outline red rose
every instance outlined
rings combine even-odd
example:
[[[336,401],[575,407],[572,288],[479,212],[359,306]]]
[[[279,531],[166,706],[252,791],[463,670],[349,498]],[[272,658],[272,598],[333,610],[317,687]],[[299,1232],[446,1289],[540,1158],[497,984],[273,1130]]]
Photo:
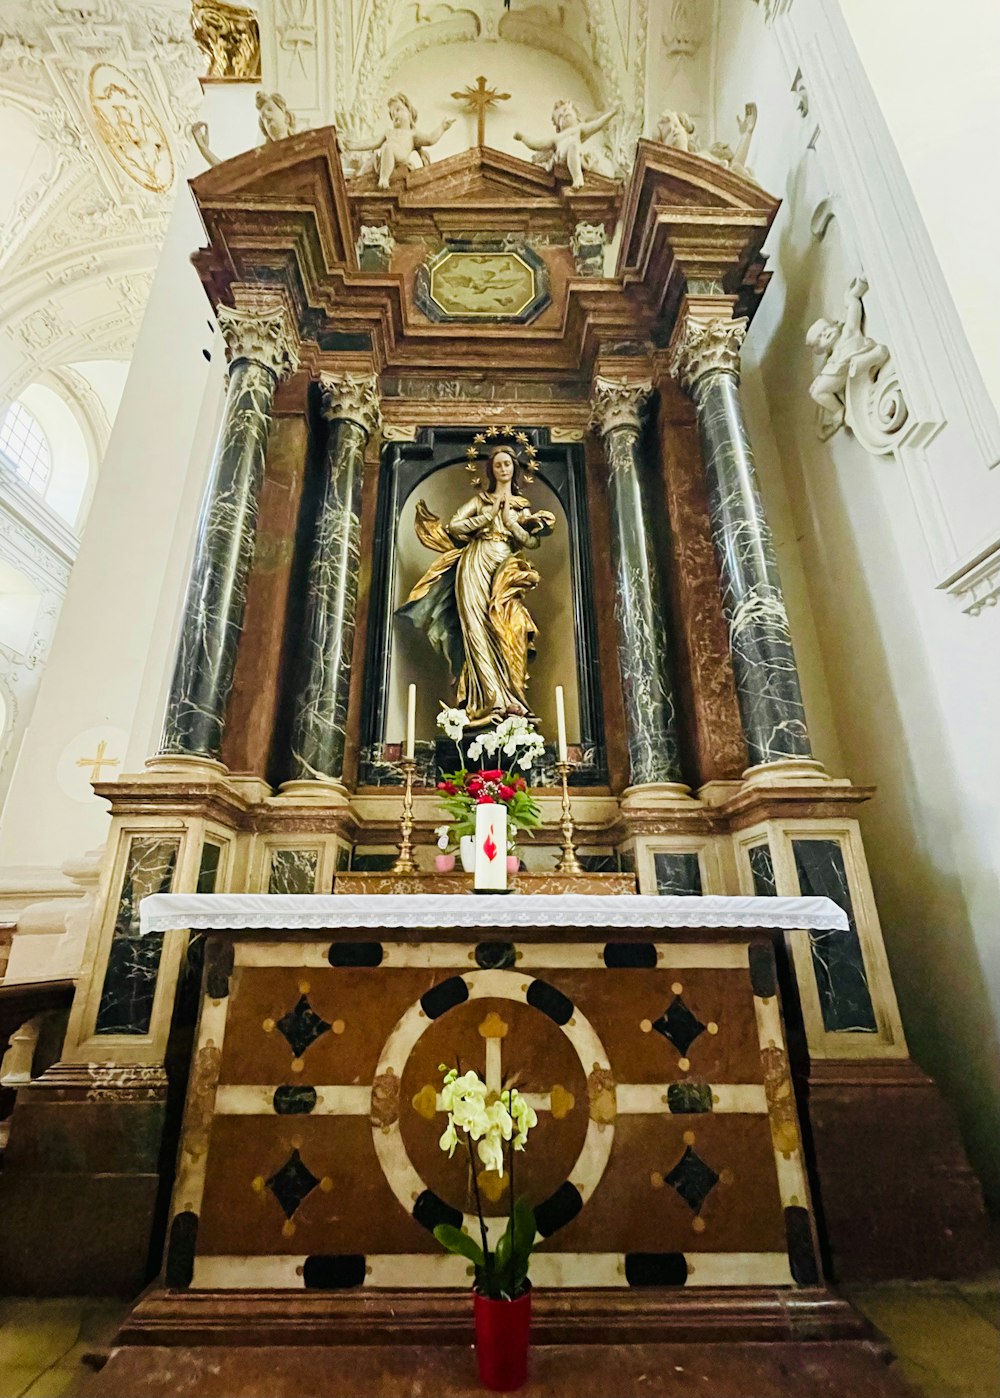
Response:
[[[449,781],[438,784],[446,793],[451,796],[458,794],[458,788],[453,782]]]
[[[503,801],[511,801],[515,795],[515,790],[510,786],[505,784],[500,786],[499,791],[499,795]]]
[[[479,777],[473,777],[467,781],[466,787],[467,791],[470,795],[474,795],[482,790],[483,782]]]
[[[483,793],[476,798],[476,805],[495,804],[493,797],[487,793]]]
[[[494,782],[502,780],[504,773],[501,769],[482,770],[479,775],[485,781],[492,781]]]

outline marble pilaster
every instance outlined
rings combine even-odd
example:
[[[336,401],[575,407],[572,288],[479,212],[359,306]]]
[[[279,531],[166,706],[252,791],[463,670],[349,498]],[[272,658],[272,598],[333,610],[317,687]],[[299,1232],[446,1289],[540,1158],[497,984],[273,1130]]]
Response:
[[[259,490],[263,474],[272,400],[279,380],[297,368],[296,340],[283,306],[265,306],[247,310],[219,307],[218,318],[230,364],[227,400],[201,516],[160,749],[162,755],[217,759],[221,745],[226,706],[232,685],[245,606],[247,581],[253,557]]]
[[[595,380],[591,425],[602,437],[609,474],[609,504],[619,664],[622,680],[632,787],[662,786],[670,796],[685,796],[688,790],[682,784],[674,697],[669,665],[670,653],[648,516],[644,507],[640,477],[641,414],[652,387],[600,378]]]
[[[295,781],[282,789],[318,782],[338,784],[342,782],[360,556],[359,552],[361,489],[365,446],[380,420],[377,379],[373,376],[359,377],[347,374],[321,376],[323,414],[330,424],[323,483],[313,540],[293,724],[293,766]]]
[[[695,401],[707,485],[713,542],[722,582],[723,604],[739,706],[751,767],[768,769],[794,763],[798,771],[816,774],[822,770],[813,762],[798,675],[772,539],[763,508],[739,394],[739,356],[748,323],[746,319],[699,322],[687,318],[682,324],[672,349],[670,369]]]

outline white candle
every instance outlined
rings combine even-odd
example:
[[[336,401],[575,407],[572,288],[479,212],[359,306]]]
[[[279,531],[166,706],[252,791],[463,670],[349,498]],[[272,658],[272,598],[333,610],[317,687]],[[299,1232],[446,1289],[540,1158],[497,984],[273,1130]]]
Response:
[[[557,726],[558,762],[563,763],[568,762],[566,724],[563,686],[556,686],[555,691]]]
[[[406,733],[405,758],[410,760],[414,759],[415,741],[416,691],[416,685],[412,682],[408,687]]]

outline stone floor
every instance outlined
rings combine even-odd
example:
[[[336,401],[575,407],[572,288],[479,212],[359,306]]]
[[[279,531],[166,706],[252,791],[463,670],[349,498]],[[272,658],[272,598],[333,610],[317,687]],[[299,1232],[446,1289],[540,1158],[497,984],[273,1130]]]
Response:
[[[849,1290],[850,1299],[885,1334],[899,1358],[901,1374],[924,1398],[996,1398],[1000,1390],[1000,1280],[994,1278],[966,1283],[892,1283]],[[127,1308],[120,1303],[83,1299],[0,1299],[0,1398],[74,1398],[94,1372],[86,1357],[105,1352]]]

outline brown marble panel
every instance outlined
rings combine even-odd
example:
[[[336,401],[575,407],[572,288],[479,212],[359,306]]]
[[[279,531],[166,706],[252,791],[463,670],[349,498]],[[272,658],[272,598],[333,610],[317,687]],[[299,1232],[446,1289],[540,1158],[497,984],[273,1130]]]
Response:
[[[220,1076],[221,1083],[256,1083],[335,1084],[372,1083],[382,1047],[402,1013],[434,984],[453,973],[447,971],[368,968],[241,968],[235,973]],[[314,1012],[333,1027],[311,1043],[297,1061],[288,1039],[275,1025],[305,994]]]
[[[397,875],[390,873],[343,873],[336,876],[334,892],[344,894],[428,893],[439,894],[464,894],[473,891],[473,875],[459,871],[448,874],[420,873],[409,875]],[[587,873],[572,875],[553,873],[522,873],[511,876],[511,886],[517,892],[532,895],[546,894],[585,893],[589,896],[612,896],[633,895],[637,892],[635,875]],[[502,927],[503,917],[498,913],[498,927]]]
[[[659,438],[664,496],[674,550],[669,575],[674,633],[679,642],[678,697],[684,715],[687,746],[696,770],[698,783],[739,777],[748,761],[737,701],[721,598],[721,587],[711,537],[707,499],[693,406],[665,370],[659,380]]]
[[[285,644],[286,620],[296,534],[309,442],[308,422],[303,410],[291,416],[275,416],[271,426],[259,510],[253,566],[248,583],[246,608],[232,691],[228,705],[221,760],[233,771],[266,775],[280,700],[281,680],[292,661]]]
[[[432,1235],[406,1213],[389,1188],[375,1154],[368,1116],[318,1117],[219,1116],[213,1126],[197,1244],[198,1255],[287,1255],[337,1253],[441,1252]],[[319,1182],[295,1210],[290,1228],[284,1212],[266,1183],[284,1166],[294,1150]]]
[[[665,1115],[619,1116],[610,1158],[600,1183],[580,1214],[543,1244],[544,1251],[674,1252],[785,1252],[786,1241],[769,1126],[765,1116],[703,1114],[693,1118]],[[696,1214],[666,1179],[690,1147],[719,1177]]]
[[[763,1073],[751,992],[746,971],[693,968],[659,969],[621,972],[559,971],[546,976],[585,1013],[607,1050],[616,1082],[650,1083],[691,1080],[710,1083],[762,1083]],[[679,1068],[680,1053],[674,1044],[650,1027],[674,1001],[674,985],[681,985],[681,1001],[706,1027],[687,1049],[690,1070]],[[709,1033],[708,1024],[718,1025],[718,1033]]]

